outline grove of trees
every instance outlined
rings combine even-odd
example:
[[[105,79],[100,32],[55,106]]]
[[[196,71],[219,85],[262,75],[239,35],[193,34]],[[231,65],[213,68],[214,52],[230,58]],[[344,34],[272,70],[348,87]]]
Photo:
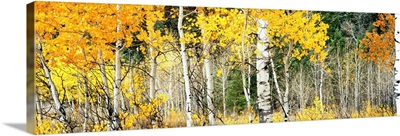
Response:
[[[378,13],[325,12],[313,11],[256,9],[205,7],[80,3],[56,2],[35,2],[35,66],[36,134],[70,133],[200,126],[257,123],[289,122],[294,121],[392,116],[396,115],[396,103],[400,103],[397,85],[400,78],[394,67],[399,64],[396,60],[395,43],[400,44],[394,37],[399,35],[394,14]]]

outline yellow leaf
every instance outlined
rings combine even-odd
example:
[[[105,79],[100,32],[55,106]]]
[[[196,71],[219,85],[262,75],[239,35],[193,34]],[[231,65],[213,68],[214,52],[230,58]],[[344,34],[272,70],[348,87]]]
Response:
[[[153,51],[151,54],[151,55],[153,58],[157,56],[157,53]]]
[[[217,75],[215,76],[219,77],[220,77],[220,76],[222,73],[222,69],[220,69],[217,71]]]

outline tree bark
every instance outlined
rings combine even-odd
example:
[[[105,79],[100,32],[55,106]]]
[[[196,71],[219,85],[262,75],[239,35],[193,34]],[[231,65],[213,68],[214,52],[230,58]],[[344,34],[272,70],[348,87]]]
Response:
[[[88,80],[86,74],[86,70],[83,70],[83,75],[84,85],[85,101],[84,117],[83,132],[86,132],[86,128],[89,117],[89,112],[90,108],[89,97],[88,84]],[[86,62],[86,54],[84,50],[85,49],[82,49],[83,57],[83,58]]]
[[[223,99],[222,97],[223,101],[223,117],[226,117],[226,73],[225,73],[226,71],[224,67],[226,66],[223,66],[222,71],[222,77],[221,75],[222,81],[222,87]]]
[[[271,62],[272,70],[274,81],[275,86],[277,90],[278,96],[278,98],[280,106],[283,106],[283,102],[284,103],[282,99],[282,95],[280,89],[277,79],[277,76],[276,76],[274,63],[272,58],[271,57],[270,62]],[[303,93],[302,88],[302,81],[301,81],[302,79],[300,78],[300,104],[303,100],[303,96],[302,98]],[[283,108],[284,117],[286,121],[288,120],[287,117],[288,115],[287,110],[286,110]]]
[[[272,123],[272,117],[271,94],[269,80],[268,66],[269,54],[267,48],[269,45],[269,39],[266,35],[266,31],[269,23],[263,20],[259,20],[257,21],[260,26],[258,30],[258,36],[260,40],[257,44],[257,48],[261,55],[257,55],[256,67],[257,69],[257,89],[258,103],[260,123]]]
[[[173,79],[173,73],[174,75],[173,66],[172,68],[171,66],[170,71],[171,72],[169,78],[168,93],[168,98],[169,96],[168,101],[168,109],[174,108],[173,100],[172,95],[173,97],[172,92],[172,88],[174,84]]]
[[[150,68],[151,66],[150,74],[151,78],[150,76],[150,93],[149,91],[150,100],[154,98],[155,89],[155,85],[156,69],[156,61],[154,56],[152,56],[154,51],[154,48],[152,47],[151,46],[149,50],[150,54],[150,62],[151,60],[150,64],[151,62]]]
[[[244,43],[245,45],[245,34],[247,27],[247,16],[248,16],[245,10],[244,11],[243,9],[245,18],[244,21],[244,28],[242,34],[242,42],[241,44],[242,48],[241,52],[242,58],[242,65],[241,70],[242,82],[243,90],[245,95],[247,107],[247,111],[249,115],[249,123],[252,123],[252,115],[251,110],[250,97],[250,93],[248,89],[247,91],[246,84],[246,80],[245,75],[246,77],[246,70],[245,72],[246,67],[245,65],[246,59]]]
[[[382,91],[381,76],[381,69],[379,65],[378,64],[377,73],[378,75],[377,80],[378,94],[378,96],[382,96]],[[378,97],[378,105],[381,105],[382,99],[382,97]]]
[[[46,78],[50,87],[51,95],[53,99],[56,109],[60,114],[59,121],[63,122],[63,123],[67,124],[66,115],[66,113],[59,99],[59,96],[58,91],[53,81],[50,71],[45,62],[46,62],[42,52],[42,44],[41,39],[39,35],[40,34],[36,34],[37,39],[38,37],[38,42],[36,52],[38,52],[39,58],[42,65],[43,70]]]
[[[288,100],[289,94],[289,87],[290,89],[289,82],[290,82],[289,67],[290,67],[289,60],[290,59],[292,55],[293,45],[292,43],[289,43],[289,48],[286,54],[285,53],[284,62],[285,79],[285,91],[283,100],[284,104],[284,110],[286,114],[285,117],[285,121],[289,121],[288,116],[289,118],[289,104]]]
[[[98,51],[98,55],[100,63],[100,68],[101,74],[103,85],[103,90],[106,96],[105,99],[105,104],[107,111],[106,110],[107,124],[107,129],[109,132],[112,128],[111,120],[112,122],[111,116],[113,111],[113,107],[111,105],[110,101],[110,97],[108,83],[106,74],[105,65],[104,61],[102,57],[102,50],[99,49]]]
[[[248,60],[248,66],[247,79],[248,83],[247,81],[247,90],[249,98],[250,98],[250,93],[251,95],[250,91],[251,87],[251,59],[250,55],[254,52],[250,51],[250,49],[248,49],[252,47],[251,46],[247,46],[247,51],[248,55],[247,53],[248,58],[247,56]]]
[[[359,111],[359,74],[360,70],[359,65],[360,61],[359,63],[358,57],[356,53],[354,53],[355,55],[354,54],[355,66],[356,71],[355,73],[355,77],[354,92],[354,109],[357,111]]]
[[[191,127],[192,123],[191,112],[191,101],[192,97],[190,89],[189,79],[188,66],[188,61],[185,43],[184,42],[180,42],[181,48],[181,55],[182,59],[184,76],[185,86],[186,101],[185,105],[186,109],[186,121],[187,127]],[[178,27],[177,25],[178,29],[179,36],[182,40],[184,38],[184,34],[182,26],[183,18],[184,18],[183,11],[183,7],[181,6],[179,6],[179,10]]]
[[[344,97],[345,97],[343,86],[342,71],[342,61],[339,59],[341,58],[340,54],[340,50],[338,48],[337,52],[337,56],[336,54],[337,60],[337,70],[338,76],[337,74],[338,78],[338,86],[340,94],[340,100],[339,104],[343,105],[344,101]],[[340,108],[343,108],[341,105]]]
[[[212,67],[211,69],[212,63],[210,57],[212,57],[212,55],[207,56],[204,58],[204,62],[206,73],[207,95],[207,101],[209,112],[208,117],[210,125],[215,125],[214,111],[213,98],[214,85],[213,84]],[[206,49],[207,54],[209,54],[209,49],[210,48]]]
[[[367,87],[367,99],[370,105],[371,103],[372,105],[371,95],[372,97],[371,93],[372,95],[372,84],[371,80],[372,70],[372,62],[368,62],[367,81],[368,82]]]
[[[37,96],[40,94],[37,93],[38,89],[36,85],[35,88],[35,92],[34,96],[35,94],[36,104],[37,112],[38,116],[38,120],[41,121],[42,121],[42,107],[40,98]]]
[[[347,56],[346,59],[347,57],[346,62],[346,79],[345,94],[345,98],[342,106],[343,106],[344,111],[347,112],[348,108],[349,108],[348,104],[350,84],[350,73],[351,75],[350,70],[350,56],[348,52],[346,55]],[[349,44],[347,44],[347,51],[349,51]]]
[[[276,74],[275,69],[274,63],[272,58],[270,59],[272,71],[273,75],[274,83],[277,90],[279,103],[282,104],[283,104],[282,95],[281,96],[280,88],[278,83]]]
[[[324,68],[325,67],[321,66],[320,77],[319,90],[319,94],[320,104],[322,107],[323,103],[323,96],[322,91],[324,75]]]
[[[224,59],[222,63],[222,83],[223,99],[223,116],[226,117],[226,95],[228,86],[227,81],[228,83],[228,76],[230,72],[228,71],[230,71],[229,66],[229,60]],[[226,54],[228,54],[227,52]],[[226,55],[225,57],[227,57]]]
[[[300,63],[300,75],[299,82],[300,86],[299,84],[300,88],[300,111],[302,111],[302,109],[303,109],[305,105],[304,99],[304,95],[305,91],[304,93],[303,80],[303,65],[304,64]]]
[[[113,99],[114,103],[113,121],[112,126],[113,124],[113,130],[118,130],[121,126],[120,127],[119,112],[119,97],[121,81],[121,56],[123,47],[122,40],[118,38],[116,43],[115,58],[115,79]],[[117,24],[118,22],[117,29],[117,33],[121,32],[120,31],[120,26],[121,24],[119,19],[117,19]],[[118,5],[116,5],[117,11],[120,11],[120,6]]]
[[[394,90],[394,95],[396,108],[397,116],[400,116],[400,76],[399,72],[400,66],[400,18],[399,20],[400,16],[399,13],[396,13],[395,16],[395,41],[395,49],[396,59],[394,67],[395,73]]]

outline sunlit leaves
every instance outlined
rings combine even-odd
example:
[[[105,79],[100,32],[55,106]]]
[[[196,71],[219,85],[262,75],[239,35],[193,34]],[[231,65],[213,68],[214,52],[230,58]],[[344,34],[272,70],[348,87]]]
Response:
[[[291,57],[296,58],[300,60],[305,56],[310,54],[313,59],[310,61],[317,62],[321,62],[325,59],[327,55],[325,42],[328,40],[327,31],[329,25],[321,21],[321,16],[316,13],[312,13],[308,11],[297,11],[275,10],[253,10],[251,14],[261,19],[267,20],[269,24],[267,36],[271,37],[270,44],[271,47],[277,47],[281,48],[286,47],[293,45],[295,49]]]
[[[316,96],[313,102],[313,106],[308,107],[296,113],[296,120],[303,121],[315,120],[332,119],[337,118],[337,112],[336,114],[334,110],[325,110],[325,106],[320,104],[322,104],[322,103]],[[334,105],[330,108],[332,109],[336,108]]]
[[[218,69],[216,76],[219,77],[220,77],[223,71],[221,70],[223,69]]]
[[[57,134],[61,132],[63,128],[63,124],[60,122],[49,120],[45,120],[41,121],[37,121],[37,123],[39,127],[35,127],[35,131],[34,129],[35,134]]]
[[[365,60],[374,62],[374,63],[378,65],[383,69],[391,69],[393,68],[394,58],[392,54],[393,54],[394,50],[394,27],[395,20],[393,15],[389,14],[380,14],[378,15],[379,19],[372,24],[376,27],[371,31],[373,32],[366,32],[366,34],[364,38],[360,41],[360,45],[362,46],[362,49],[355,50],[359,55],[359,57]]]
[[[113,93],[115,70],[115,43],[118,38],[123,39],[125,48],[122,53],[130,53],[129,55],[123,54],[122,69],[123,80],[119,89],[124,100],[127,108],[120,111],[121,124],[123,129],[149,128],[157,128],[146,123],[151,122],[150,117],[162,120],[163,124],[156,127],[180,127],[185,126],[185,109],[170,108],[165,109],[167,100],[172,100],[178,105],[182,105],[182,86],[177,85],[184,80],[178,77],[182,75],[179,42],[186,43],[186,51],[189,57],[190,78],[202,77],[197,70],[197,66],[210,58],[217,64],[212,71],[216,78],[227,77],[231,80],[225,69],[237,69],[242,59],[249,59],[249,66],[254,66],[255,56],[260,52],[254,49],[257,39],[258,26],[255,20],[260,19],[267,20],[269,24],[267,35],[270,39],[269,48],[277,65],[278,80],[283,78],[281,57],[287,55],[290,61],[304,60],[319,63],[323,66],[328,74],[331,70],[322,62],[329,56],[326,43],[328,39],[327,30],[330,26],[321,21],[322,16],[316,12],[304,11],[220,8],[185,8],[185,14],[191,14],[184,17],[183,24],[184,38],[179,39],[177,35],[176,23],[177,12],[176,7],[129,5],[120,5],[121,10],[116,10],[116,5],[110,4],[86,4],[54,3],[38,2],[36,6],[36,31],[40,36],[46,63],[49,67],[54,81],[59,92],[59,99],[65,99],[62,103],[75,104],[75,109],[80,109],[85,99],[84,95],[83,76],[88,77],[89,85],[89,98],[94,107],[99,106],[99,110],[105,110],[104,102],[105,94],[99,68],[99,51],[102,51],[102,55],[105,65],[109,94]],[[359,56],[377,62],[381,60],[391,60],[391,48],[384,47],[393,41],[384,39],[393,35],[384,35],[389,26],[393,25],[391,16],[381,15],[379,20],[373,24],[376,28],[375,33],[368,33],[362,45]],[[338,114],[325,109],[336,106],[319,105],[321,101],[315,101],[316,103],[309,107],[305,107],[298,113],[290,117],[296,120],[308,120],[337,118]],[[148,64],[149,60],[156,59],[157,74],[156,97],[151,99],[148,95],[149,88],[148,81],[150,77]],[[38,91],[40,95],[40,100],[45,100],[51,97],[45,82],[40,82],[39,78],[44,79],[43,73],[38,72]],[[248,123],[248,115],[242,113],[238,115],[220,118],[227,124]],[[107,127],[107,122],[88,123],[88,131],[105,131]],[[206,115],[198,115],[192,114],[192,119],[197,126],[208,122]],[[39,133],[54,133],[60,131],[49,127],[55,126],[44,124]],[[369,108],[366,113],[353,116],[372,116],[379,115]],[[138,54],[142,55],[140,61],[129,62],[129,57]],[[281,113],[275,111],[273,121],[283,121]],[[170,90],[177,96],[170,98],[164,93]],[[353,55],[342,59],[343,62],[353,61]],[[82,111],[77,110],[73,115],[80,115]],[[288,54],[288,47],[293,47],[293,51]],[[357,79],[351,77],[348,81],[353,81]],[[170,83],[172,87],[163,88]],[[216,106],[220,98],[216,97]],[[117,25],[120,24],[119,30],[117,33]],[[335,62],[329,59],[330,65]],[[345,67],[352,67],[353,63]],[[346,81],[345,85],[352,84]],[[216,115],[221,117],[217,110]],[[190,87],[196,88],[197,84]],[[115,96],[110,95],[110,100]],[[83,116],[77,116],[80,120]]]

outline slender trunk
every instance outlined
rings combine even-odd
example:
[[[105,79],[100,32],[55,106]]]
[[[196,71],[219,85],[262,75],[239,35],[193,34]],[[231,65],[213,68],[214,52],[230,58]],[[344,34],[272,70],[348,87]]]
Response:
[[[226,95],[228,86],[227,82],[229,73],[229,60],[225,60],[224,58],[222,69],[222,83],[223,99],[223,116],[226,117]],[[227,54],[229,54],[228,52]]]
[[[377,70],[378,78],[377,76],[377,80],[376,84],[377,82],[378,92],[378,96],[381,96],[382,94],[381,79],[381,70],[379,64]],[[378,105],[381,105],[382,99],[382,97],[378,97]]]
[[[250,98],[250,93],[251,95],[250,91],[251,87],[251,64],[250,66],[251,62],[251,58],[250,55],[254,52],[250,51],[251,46],[247,46],[247,51],[248,55],[247,53],[248,58],[247,56],[248,60],[248,66],[247,79],[248,83],[247,81],[247,90],[249,98]]]
[[[150,90],[149,94],[151,100],[152,99],[154,98],[155,89],[155,85],[156,69],[156,61],[154,55],[153,57],[154,49],[153,47],[150,47],[149,52],[150,50],[150,62],[151,60],[150,64],[151,62],[150,68],[151,66],[150,74],[151,78],[150,76]]]
[[[102,57],[102,49],[101,51],[99,48],[98,53],[100,64],[100,68],[101,74],[103,85],[103,90],[106,96],[105,99],[105,103],[107,111],[106,110],[107,123],[107,127],[109,132],[112,128],[111,129],[112,123],[111,125],[111,120],[110,116],[111,116],[113,111],[113,107],[111,105],[110,101],[110,97],[108,83],[106,74],[105,65],[104,61]]]
[[[242,48],[241,52],[242,60],[241,74],[242,78],[242,82],[243,90],[245,95],[247,107],[247,111],[249,115],[249,123],[252,123],[251,105],[250,102],[250,96],[249,92],[246,87],[246,80],[245,76],[246,70],[245,72],[246,67],[245,64],[246,60],[245,51],[245,34],[247,27],[247,14],[244,10],[244,17],[245,15],[244,24],[244,28],[242,34],[242,42],[241,44]]]
[[[272,57],[270,60],[271,64],[272,68],[271,66],[274,80],[274,82],[278,95],[278,99],[280,104],[283,104],[282,96],[280,90],[279,84],[278,83],[276,74],[275,69],[274,63]]]
[[[85,75],[84,77],[84,84],[85,100],[84,116],[83,132],[87,132],[86,131],[87,122],[89,118],[89,107],[90,109],[89,105],[90,107],[89,103],[90,105],[89,101],[89,97],[88,86],[87,88],[88,81]]]
[[[86,70],[83,70],[83,76],[84,86],[85,100],[84,117],[83,132],[86,132],[87,123],[89,118],[89,108],[90,110],[89,96],[88,85],[88,81],[86,73],[87,73]],[[83,57],[83,58],[86,62],[86,54],[84,49],[82,49]]]
[[[321,66],[320,77],[319,91],[320,105],[321,107],[323,104],[323,99],[322,90],[323,82],[324,70],[323,66]]]
[[[127,108],[125,104],[124,92],[120,90],[119,96],[120,94],[119,98],[120,96],[121,108],[124,112],[125,110],[126,112]]]
[[[186,112],[186,118],[187,127],[191,127],[192,123],[191,112],[191,101],[192,97],[190,89],[189,79],[188,66],[188,61],[185,43],[184,42],[180,42],[181,48],[181,54],[183,66],[183,73],[185,84],[186,104],[185,102]],[[183,7],[181,6],[179,6],[179,10],[178,27],[179,36],[182,40],[184,38],[184,34],[182,26],[183,18],[184,18],[183,11]]]
[[[78,111],[79,113],[79,111],[81,107],[80,108],[81,104],[81,94],[79,90],[78,93],[78,105],[77,103],[78,107],[77,105]],[[78,88],[82,88],[80,86],[80,82],[78,76],[77,79],[78,83],[76,84],[78,84]]]
[[[203,87],[205,86],[201,84],[197,84],[199,89],[200,91],[201,89],[201,95],[199,98],[198,96],[196,101],[197,101],[201,103],[205,101],[206,101],[206,104],[208,104],[208,96],[209,98],[208,94],[207,83],[206,79],[207,79],[206,67],[205,65],[201,65],[203,66],[200,72],[200,67],[198,72],[202,74],[202,78],[198,80],[203,81],[204,81],[206,85],[206,87]],[[206,105],[202,106],[206,108],[198,108],[199,106],[198,104],[194,103],[194,106],[196,110],[192,110],[194,111],[198,111],[197,110],[200,112],[201,112],[200,110],[202,109],[204,115],[207,115],[210,114],[205,112],[212,112],[208,110],[210,109],[209,108],[208,105]]]
[[[340,50],[338,48],[337,52],[337,56],[336,54],[337,60],[337,62],[338,66],[337,64],[338,82],[338,86],[340,94],[340,102],[339,102],[342,106],[344,102],[344,96],[345,96],[343,88],[342,72],[342,63],[340,59],[341,58],[340,54]],[[341,105],[340,108],[343,108]]]
[[[208,108],[210,112],[209,111],[208,117],[210,125],[215,125],[214,113],[213,96],[214,87],[213,84],[212,67],[211,69],[212,63],[211,58],[209,58],[213,56],[211,55],[210,54],[209,57],[204,58],[204,63],[206,72],[207,96],[207,100]],[[209,50],[210,49],[206,49],[206,53],[207,51],[209,55]]]
[[[348,97],[349,94],[350,84],[350,60],[349,53],[347,53],[346,56],[347,56],[346,65],[346,79],[345,94],[345,98],[343,104],[343,108],[345,111],[346,113],[349,107],[348,104],[349,95]]]
[[[314,82],[314,87],[316,95],[318,94],[318,82],[317,84],[318,80],[318,70],[317,65],[315,62],[313,65],[314,79],[315,77]]]
[[[395,51],[396,59],[394,67],[395,73],[394,90],[394,95],[397,111],[397,116],[400,116],[400,85],[399,87],[400,79],[400,75],[398,72],[398,71],[400,68],[400,22],[399,20],[400,16],[397,12],[395,15],[396,20],[395,18]]]
[[[300,109],[302,112],[303,107],[305,106],[304,99],[304,94],[303,79],[303,65],[304,64],[300,63],[300,75],[299,82],[300,86],[299,84],[300,88]]]
[[[212,49],[211,45],[206,43],[203,43],[204,55],[204,68],[205,72],[203,72],[206,83],[206,97],[208,110],[206,111],[210,112],[208,114],[208,120],[210,125],[215,125],[214,110],[213,100],[214,98],[213,93],[214,89],[213,78],[212,66],[213,64],[212,60],[213,58],[213,54],[211,53],[211,49]],[[204,35],[203,37],[203,41],[207,41],[207,39]],[[205,33],[204,29],[202,29],[202,33],[204,34]],[[204,27],[204,24],[203,25]]]
[[[358,99],[359,97],[359,87],[358,89],[359,85],[359,63],[357,58],[357,54],[355,53],[354,52],[355,68],[356,72],[354,73],[355,75],[354,93],[354,109],[357,111],[359,111],[358,105],[359,103]]]
[[[67,96],[68,100],[68,102],[69,100],[71,105],[71,109],[74,113],[75,109],[75,103],[72,99],[71,101],[72,98],[68,98]],[[42,104],[42,101],[40,99],[40,104]]]
[[[284,102],[284,110],[286,114],[285,117],[285,121],[289,121],[288,116],[289,118],[289,104],[288,100],[289,94],[289,87],[290,89],[289,82],[290,82],[289,67],[290,67],[289,60],[290,59],[292,55],[293,45],[291,42],[289,45],[288,53],[287,51],[284,61],[285,78],[285,91],[283,100]]]
[[[37,93],[38,89],[36,85],[35,88],[36,93],[33,95],[35,95],[37,110],[38,120],[41,121],[42,121],[42,110],[41,99],[39,99],[38,95],[40,94]]]
[[[372,62],[368,62],[368,66],[367,79],[368,80],[367,83],[368,81],[367,86],[367,93],[368,91],[367,95],[367,99],[370,105],[372,103],[371,98],[372,86],[371,77],[372,71],[371,73],[372,69]]]
[[[170,71],[171,72],[169,78],[168,93],[168,98],[169,96],[168,101],[168,109],[174,108],[172,95],[173,79],[173,73],[174,75],[173,66],[172,68],[171,66]]]
[[[226,66],[223,66],[222,71],[222,77],[221,75],[222,81],[222,87],[223,99],[222,97],[223,101],[223,117],[226,117],[226,73],[225,73],[226,71],[224,67]]]
[[[121,126],[120,127],[119,112],[119,97],[121,81],[121,56],[123,47],[122,40],[118,38],[116,43],[115,58],[115,77],[114,92],[113,97],[114,95],[114,104],[113,121],[112,126],[113,124],[113,130],[118,130]],[[118,22],[117,29],[117,33],[121,32],[120,31],[120,21],[121,20],[117,19],[117,24]],[[117,10],[120,11],[120,6],[118,5],[116,5]]]
[[[66,113],[63,106],[62,107],[61,103],[59,99],[59,96],[58,91],[53,81],[50,71],[45,62],[46,62],[42,52],[42,45],[40,37],[37,33],[36,36],[38,38],[38,42],[36,51],[38,54],[43,70],[46,78],[50,87],[51,95],[53,99],[56,109],[60,114],[59,121],[63,122],[64,124],[68,124],[67,120],[66,119]]]
[[[103,114],[103,109],[101,109],[103,101],[103,98],[102,98],[100,93],[97,93],[97,102],[94,104],[96,104],[94,110],[95,108],[97,119],[98,124],[101,124],[101,120],[103,120],[101,117],[105,116]]]
[[[260,123],[272,123],[272,104],[271,93],[270,89],[268,67],[269,53],[267,49],[269,40],[269,39],[266,35],[266,31],[269,23],[263,20],[258,20],[258,22],[260,26],[258,30],[258,35],[260,40],[257,44],[257,48],[261,55],[257,55],[256,67],[257,69],[257,89],[258,103]]]
[[[274,63],[272,58],[270,59],[273,76],[275,86],[278,94],[279,106],[283,106],[282,94],[281,93],[280,88],[278,83],[276,74],[275,69]],[[284,119],[287,115],[287,111],[285,110],[283,111],[284,115]],[[301,90],[300,92],[300,95],[303,95],[302,94]],[[301,102],[303,100],[301,100],[299,101]],[[302,82],[301,79],[300,82]],[[301,97],[301,99],[302,99],[302,96]]]

